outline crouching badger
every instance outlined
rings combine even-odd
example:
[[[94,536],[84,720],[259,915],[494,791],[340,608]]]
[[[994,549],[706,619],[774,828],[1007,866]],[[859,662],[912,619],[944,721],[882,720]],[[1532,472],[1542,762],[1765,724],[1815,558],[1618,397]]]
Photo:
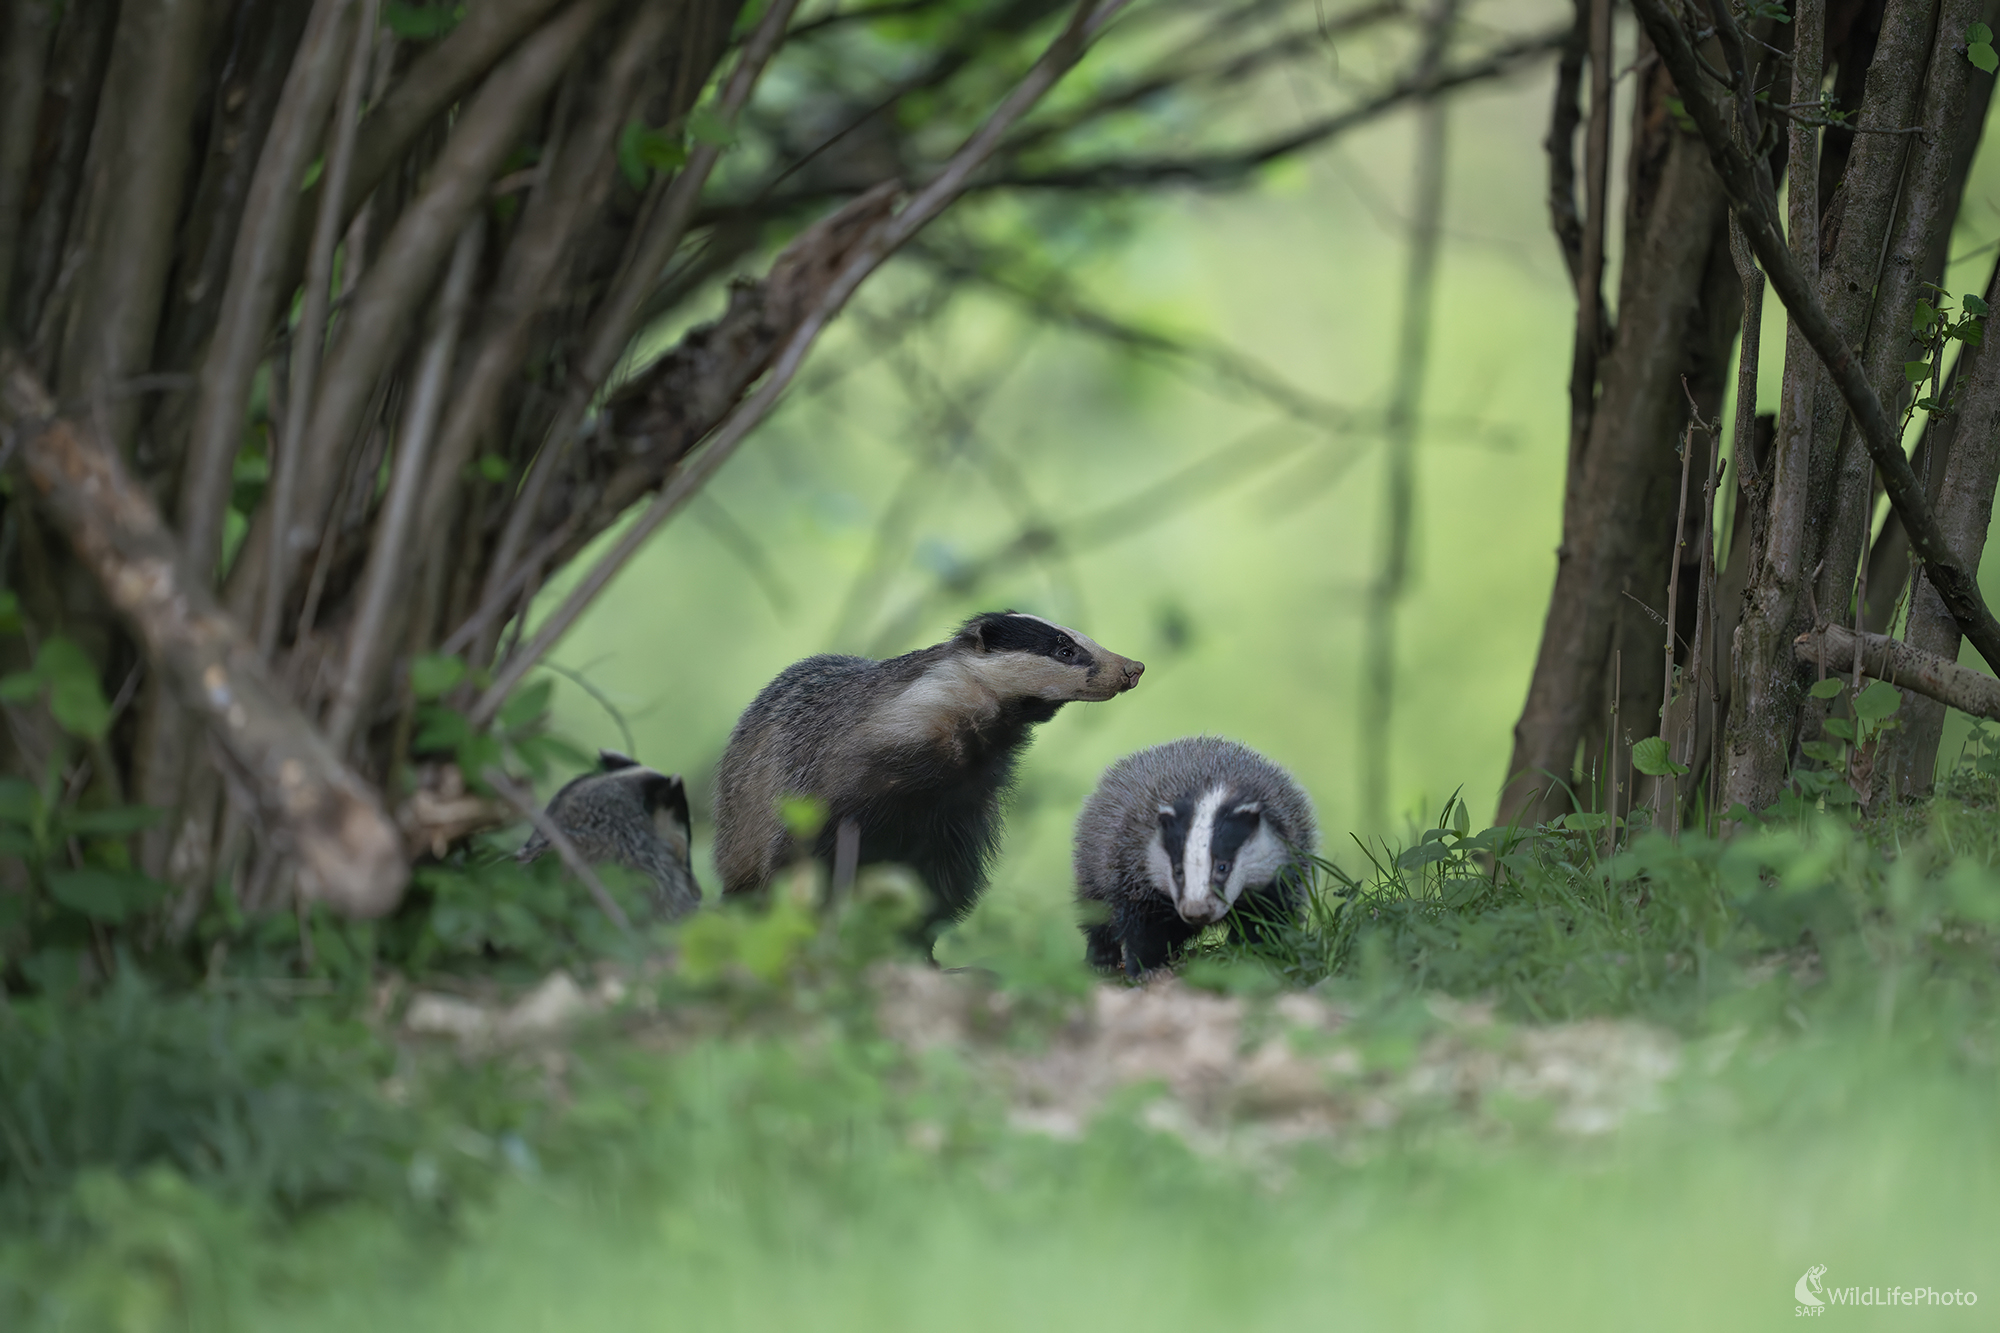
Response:
[[[1107,651],[1083,635],[1034,616],[1010,611],[978,615],[944,643],[884,661],[829,655],[811,657],[786,669],[757,696],[739,720],[720,764],[716,806],[716,858],[726,896],[763,888],[792,856],[792,841],[778,811],[782,797],[807,795],[825,802],[828,814],[811,852],[830,862],[841,825],[851,821],[859,833],[858,864],[897,863],[909,866],[931,890],[933,906],[924,928],[964,916],[984,888],[1000,832],[1000,807],[1032,725],[1049,720],[1065,703],[1103,701],[1136,686],[1144,665]]]
[[[1102,969],[1124,968],[1132,976],[1162,965],[1186,942],[1236,909],[1235,925],[1248,939],[1258,939],[1262,922],[1290,918],[1302,898],[1299,862],[1316,847],[1317,833],[1312,803],[1285,771],[1249,748],[1218,737],[1201,736],[1177,740],[1131,754],[1108,769],[1077,819],[1074,858],[1078,902],[1088,918],[1084,924],[1088,962]]]
[[[600,770],[574,779],[559,790],[547,805],[546,816],[590,863],[610,862],[645,876],[651,883],[649,897],[656,919],[675,920],[697,909],[701,893],[692,873],[689,807],[682,777],[658,773],[615,751],[600,750]],[[515,855],[520,862],[531,862],[553,849],[549,841],[537,830]]]

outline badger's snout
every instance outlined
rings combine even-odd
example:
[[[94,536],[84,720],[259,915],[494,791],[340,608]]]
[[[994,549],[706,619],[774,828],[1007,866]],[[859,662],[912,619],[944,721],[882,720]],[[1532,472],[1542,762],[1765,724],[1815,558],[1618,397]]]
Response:
[[[1222,899],[1210,896],[1197,899],[1184,899],[1177,901],[1175,905],[1178,913],[1185,922],[1196,925],[1208,925],[1220,920],[1227,914],[1229,904]]]
[[[1124,659],[1122,663],[1122,678],[1119,688],[1121,692],[1129,690],[1135,687],[1145,670],[1144,663],[1136,660]]]

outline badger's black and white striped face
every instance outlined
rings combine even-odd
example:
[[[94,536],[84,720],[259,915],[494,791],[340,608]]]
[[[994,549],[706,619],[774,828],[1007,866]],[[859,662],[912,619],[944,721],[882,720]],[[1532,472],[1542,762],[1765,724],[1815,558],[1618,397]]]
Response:
[[[1076,631],[1039,617],[1009,610],[977,616],[961,628],[956,640],[971,650],[964,657],[964,669],[972,679],[1004,698],[1037,698],[1056,703],[1105,701],[1135,686],[1144,670],[1143,663],[1117,656]]]
[[[1158,806],[1158,830],[1149,850],[1149,867],[1154,886],[1172,901],[1180,917],[1193,925],[1221,921],[1245,890],[1269,884],[1292,858],[1263,816],[1261,802],[1239,800],[1227,786],[1220,786]]]

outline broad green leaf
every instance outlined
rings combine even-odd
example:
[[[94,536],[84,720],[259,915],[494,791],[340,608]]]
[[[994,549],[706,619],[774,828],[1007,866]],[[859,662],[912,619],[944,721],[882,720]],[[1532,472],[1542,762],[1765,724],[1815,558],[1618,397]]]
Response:
[[[402,3],[389,3],[383,6],[381,22],[399,37],[419,41],[434,39],[450,31],[463,18],[464,10],[462,5],[426,7]]]
[[[1993,36],[1991,29],[1985,24],[1978,22],[1974,22],[1966,29],[1966,36],[1968,43],[1991,43]]]
[[[1635,744],[1632,751],[1633,764],[1637,771],[1652,776],[1683,775],[1689,771],[1686,766],[1675,763],[1671,758],[1667,744],[1663,739],[1657,736],[1649,736]]]
[[[1853,742],[1855,738],[1853,725],[1850,720],[1843,718],[1829,718],[1823,724],[1823,729],[1826,733],[1848,742]]]
[[[1902,698],[1901,691],[1894,686],[1879,680],[1870,683],[1856,698],[1853,705],[1856,717],[1867,723],[1877,722],[1895,713],[1900,707]]]
[[[65,731],[85,739],[100,740],[111,723],[110,707],[99,686],[95,666],[80,646],[61,636],[51,636],[43,645],[36,662],[36,673],[49,685],[51,714]]]
[[[27,860],[35,855],[36,847],[34,840],[26,831],[15,828],[0,826],[0,858]],[[12,901],[11,896],[0,894],[0,902]]]
[[[542,717],[547,710],[554,682],[546,677],[512,694],[499,712],[498,719],[503,729],[510,731],[523,727]]]
[[[123,805],[104,809],[65,813],[61,819],[61,826],[65,834],[121,836],[157,826],[164,820],[166,812],[158,808],[142,805]]]
[[[733,126],[706,105],[690,111],[687,122],[687,133],[698,142],[720,148],[727,148],[736,142],[736,133]]]
[[[1907,382],[1914,384],[1922,382],[1930,377],[1931,370],[1929,362],[1924,360],[1912,360],[1905,362],[1903,366]]]
[[[1843,687],[1844,682],[1838,677],[1830,677],[1816,683],[1808,692],[1811,698],[1826,700],[1833,698],[1838,695]]]
[[[1979,322],[1967,322],[1962,324],[1955,334],[1957,340],[1971,347],[1979,347],[1983,345],[1983,325]]]
[[[90,868],[81,870],[60,871],[49,874],[50,893],[58,903],[93,919],[103,921],[118,921],[157,902],[168,892],[168,886],[144,875]]]
[[[1844,747],[1833,742],[1823,741],[1804,742],[1800,748],[1806,756],[1824,764],[1835,765],[1844,761],[1845,755]]]
[[[1991,74],[2000,69],[2000,55],[1996,55],[1995,48],[1986,41],[1972,43],[1968,49],[1967,55],[1971,63],[1984,72]]]
[[[37,822],[42,797],[33,784],[23,779],[8,777],[0,779],[0,820],[26,826]]]
[[[465,663],[458,657],[439,654],[425,654],[417,657],[411,662],[410,677],[413,694],[420,700],[436,699],[455,687],[465,675]]]
[[[1912,319],[1912,328],[1914,332],[1921,333],[1929,329],[1938,319],[1937,311],[1930,301],[1921,299],[1916,304]]]
[[[21,671],[0,678],[0,701],[11,703],[22,703],[30,701],[38,696],[42,687],[41,677],[35,671]]]
[[[498,483],[506,480],[511,470],[506,460],[498,455],[489,453],[481,456],[477,462],[478,473],[488,482]]]
[[[829,815],[829,808],[825,801],[815,796],[794,794],[788,794],[779,799],[779,810],[782,820],[795,839],[807,839],[817,834]]]
[[[462,713],[446,708],[433,706],[420,709],[417,732],[412,742],[413,749],[420,753],[455,751],[473,735],[469,722]]]
[[[1600,812],[1574,812],[1564,816],[1562,822],[1564,828],[1573,831],[1582,831],[1587,832],[1601,830],[1610,820],[1611,816]]]
[[[1975,316],[1985,316],[1988,312],[1988,306],[1981,297],[1975,294],[1967,293],[1962,300],[1963,309],[1967,314]]]

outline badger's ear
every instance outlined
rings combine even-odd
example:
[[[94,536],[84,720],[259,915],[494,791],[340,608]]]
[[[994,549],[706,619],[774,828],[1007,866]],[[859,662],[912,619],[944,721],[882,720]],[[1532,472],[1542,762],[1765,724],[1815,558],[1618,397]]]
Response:
[[[955,636],[955,641],[976,651],[984,652],[987,648],[986,639],[987,617],[982,615],[972,618],[963,624]]]
[[[643,802],[648,812],[656,817],[663,813],[671,814],[685,827],[690,822],[688,801],[684,781],[680,775],[662,775],[649,770],[642,781],[640,789]]]
[[[598,753],[601,772],[612,772],[636,766],[636,761],[623,753],[608,749],[600,749]]]

